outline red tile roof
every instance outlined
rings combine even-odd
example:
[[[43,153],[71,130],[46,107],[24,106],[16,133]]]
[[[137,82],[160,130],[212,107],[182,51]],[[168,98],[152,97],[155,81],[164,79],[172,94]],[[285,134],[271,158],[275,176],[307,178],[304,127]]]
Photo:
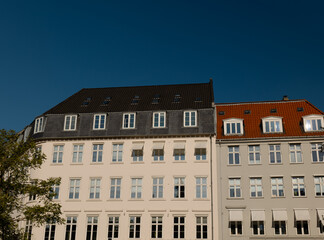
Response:
[[[324,131],[310,132],[305,132],[303,126],[303,116],[314,114],[324,115],[324,113],[318,109],[306,100],[287,100],[285,101],[262,102],[240,103],[216,104],[217,124],[217,139],[223,139],[266,138],[280,138],[310,136],[324,136]],[[223,120],[230,118],[236,118],[243,119],[244,134],[239,136],[235,135],[225,136],[223,128]],[[262,118],[268,117],[270,116],[275,116],[282,117],[283,131],[282,133],[272,133],[264,134],[262,131]],[[250,114],[244,114],[244,110],[250,110]],[[272,113],[270,109],[276,109],[277,113]],[[297,111],[297,108],[303,108],[303,111]],[[224,115],[219,115],[219,112],[224,112]]]

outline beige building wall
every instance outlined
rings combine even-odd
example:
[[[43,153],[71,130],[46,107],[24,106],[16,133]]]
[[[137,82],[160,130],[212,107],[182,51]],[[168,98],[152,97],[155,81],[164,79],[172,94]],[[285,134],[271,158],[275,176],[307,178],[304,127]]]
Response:
[[[214,138],[206,137],[150,138],[104,139],[94,139],[55,141],[47,141],[39,143],[47,158],[41,169],[32,173],[32,177],[44,179],[50,177],[61,177],[61,182],[58,201],[62,206],[63,217],[77,216],[77,234],[76,239],[86,239],[87,216],[98,216],[98,232],[97,239],[108,239],[108,216],[119,216],[119,239],[128,239],[129,233],[129,216],[141,216],[140,231],[140,239],[151,239],[151,216],[163,216],[163,239],[173,239],[173,216],[185,216],[185,239],[196,239],[196,217],[207,217],[208,239],[214,239],[212,231],[217,232],[218,220],[212,221],[212,211],[217,216],[217,208],[212,209],[212,190],[211,165],[215,158],[215,151]],[[185,177],[185,198],[178,199],[174,198],[174,177]],[[163,199],[152,199],[153,177],[163,177]],[[207,177],[207,198],[196,198],[196,177]],[[142,178],[142,197],[138,199],[131,199],[131,178]],[[101,178],[100,199],[89,199],[91,178]],[[121,178],[121,199],[110,199],[111,178]],[[80,179],[80,199],[69,199],[70,179]],[[152,154],[155,142],[162,142],[164,146],[164,161],[154,162]],[[92,163],[92,156],[93,144],[103,144],[103,158],[102,163]],[[180,142],[185,145],[185,161],[175,161],[173,155],[175,145]],[[112,162],[113,144],[123,144],[123,162]],[[72,163],[74,144],[83,144],[83,154],[82,163]],[[143,143],[143,162],[133,162],[132,153],[134,145]],[[195,160],[195,148],[199,142],[206,145],[206,160]],[[53,163],[53,157],[54,145],[63,145],[63,158],[62,163]],[[44,239],[45,227],[33,228],[33,239]],[[65,225],[56,226],[55,239],[64,239],[65,233]],[[215,205],[217,198],[217,191],[214,187],[214,203]]]
[[[310,138],[279,139],[249,140],[218,140],[216,146],[218,166],[217,175],[219,191],[218,192],[220,201],[218,205],[220,210],[219,215],[220,228],[219,239],[238,239],[242,240],[253,239],[324,239],[324,234],[320,232],[320,228],[318,210],[324,209],[324,196],[316,196],[315,191],[314,176],[324,176],[324,162],[318,162],[316,163],[312,161],[311,143],[324,143],[324,138]],[[265,214],[265,235],[253,235],[251,225],[251,210],[264,210]],[[275,235],[273,223],[273,210],[283,210],[287,212],[287,221],[286,225],[287,231],[287,235]],[[310,235],[297,235],[295,210],[308,210],[310,218],[308,222]],[[243,231],[242,235],[231,235],[229,224],[230,218],[229,214],[230,210],[241,210],[243,213],[243,218],[242,225]],[[271,193],[271,177],[282,177],[284,186],[284,197],[273,197]],[[304,177],[306,196],[297,197],[293,196],[292,177]],[[250,178],[254,177],[262,179],[262,197],[250,197]],[[281,157],[282,163],[278,164],[270,164],[269,144],[279,144],[281,148]],[[260,145],[261,164],[249,164],[249,154],[248,149],[249,145]],[[229,178],[239,178],[241,187],[241,197],[231,198],[229,194]],[[289,146],[296,143],[301,145],[302,163],[291,163]],[[229,146],[239,146],[240,165],[229,165]]]

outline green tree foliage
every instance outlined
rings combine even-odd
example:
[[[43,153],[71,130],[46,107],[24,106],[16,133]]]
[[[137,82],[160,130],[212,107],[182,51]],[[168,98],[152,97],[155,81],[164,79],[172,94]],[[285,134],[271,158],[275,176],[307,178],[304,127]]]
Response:
[[[39,226],[47,222],[55,222],[59,224],[65,223],[61,215],[61,205],[52,201],[55,194],[52,190],[53,185],[60,184],[60,178],[50,178],[46,180],[38,179],[31,179],[30,172],[39,169],[45,160],[45,155],[41,153],[32,139],[25,141],[20,140],[18,134],[11,130],[8,131],[3,129],[0,132],[0,239],[5,240],[13,240],[24,239],[23,232],[18,226],[19,221],[31,220],[34,226]],[[36,200],[31,202],[28,201],[29,196],[36,196]]]

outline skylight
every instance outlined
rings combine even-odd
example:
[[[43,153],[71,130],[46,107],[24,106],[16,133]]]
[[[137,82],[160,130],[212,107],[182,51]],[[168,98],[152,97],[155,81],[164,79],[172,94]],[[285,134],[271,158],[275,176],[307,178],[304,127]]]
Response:
[[[179,103],[181,98],[180,94],[175,94],[173,102],[175,103]]]
[[[90,102],[92,99],[92,97],[87,97],[83,102],[81,105],[82,106],[88,106]]]

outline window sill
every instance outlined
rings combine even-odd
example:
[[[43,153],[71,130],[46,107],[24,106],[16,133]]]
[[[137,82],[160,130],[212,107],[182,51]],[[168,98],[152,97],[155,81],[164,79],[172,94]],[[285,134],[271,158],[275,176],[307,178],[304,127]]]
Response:
[[[166,201],[166,199],[162,198],[152,198],[148,201]]]
[[[272,196],[271,199],[280,199],[287,198],[285,196]]]
[[[264,197],[262,196],[260,197],[250,197],[251,201],[253,199],[257,199],[255,200],[260,199],[264,199]]]
[[[63,163],[52,163],[49,165],[54,166],[63,166]]]
[[[194,198],[193,201],[210,201],[210,199],[208,198]]]
[[[81,200],[79,199],[70,199],[66,200],[66,202],[81,202]]]
[[[171,201],[188,201],[188,199],[184,198],[175,198],[171,199]]]
[[[110,164],[123,164],[125,163],[121,161],[119,162],[110,162]]]
[[[130,199],[127,201],[145,201],[142,199]]]
[[[150,163],[155,164],[163,164],[167,163],[163,160],[164,161],[153,161]]]
[[[298,165],[299,164],[303,164],[303,162],[290,162],[290,164],[294,164],[293,165],[295,164]]]
[[[101,129],[92,129],[92,131],[103,131],[107,129],[103,128]]]
[[[131,162],[131,164],[144,164],[144,161],[138,161],[136,162]]]
[[[187,161],[185,160],[174,160],[173,163],[187,163]]]
[[[103,165],[105,163],[101,162],[91,162],[90,165]]]
[[[83,163],[82,162],[78,163],[72,163],[74,162],[70,163],[70,165],[83,165]]]
[[[261,165],[263,164],[261,163],[248,163],[248,166],[253,166],[258,165],[256,166]]]
[[[237,166],[242,166],[242,164],[227,164],[228,167]]]
[[[121,202],[124,200],[120,199],[109,199],[105,201],[109,202]]]
[[[283,165],[283,163],[269,163],[269,165]]]
[[[194,163],[208,163],[208,161],[206,160],[195,160]]]
[[[244,200],[244,198],[240,197],[231,197],[233,198],[229,197],[225,199],[230,200]]]
[[[100,199],[90,199],[86,200],[86,202],[102,202],[102,200]]]
[[[294,198],[307,198],[307,196],[291,196]]]
[[[315,196],[315,198],[324,198],[324,196]]]
[[[198,128],[198,126],[183,126],[183,128]]]
[[[314,161],[316,162],[312,161],[312,164],[324,164],[324,161]]]

